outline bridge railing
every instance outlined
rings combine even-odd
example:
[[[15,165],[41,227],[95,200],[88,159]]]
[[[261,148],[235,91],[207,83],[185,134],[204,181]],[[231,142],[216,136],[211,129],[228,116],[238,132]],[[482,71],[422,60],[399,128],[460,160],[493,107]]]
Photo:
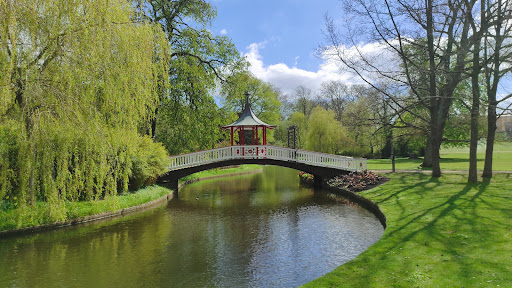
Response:
[[[227,160],[236,159],[269,159],[285,161],[292,161],[316,166],[329,167],[351,171],[360,171],[367,170],[367,164],[366,159],[349,157],[302,150],[293,149],[282,147],[263,145],[247,145],[245,146],[232,146],[184,154],[170,157],[169,170],[174,170]]]

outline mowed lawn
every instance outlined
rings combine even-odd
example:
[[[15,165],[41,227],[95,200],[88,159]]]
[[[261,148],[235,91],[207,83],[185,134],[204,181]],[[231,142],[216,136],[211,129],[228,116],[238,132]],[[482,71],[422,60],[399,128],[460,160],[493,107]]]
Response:
[[[339,267],[332,272],[304,286],[308,287],[512,287],[512,174],[498,174],[489,181],[472,184],[466,184],[466,175],[454,174],[446,174],[439,178],[435,179],[423,173],[398,173],[387,175],[392,179],[387,183],[368,191],[363,191],[361,195],[377,203],[387,217],[387,227],[381,239],[355,259]]]
[[[441,155],[440,164],[442,170],[446,170],[465,171],[469,169],[469,148],[466,147],[462,148],[442,148],[440,152]],[[494,148],[493,167],[493,171],[512,171],[512,143],[497,143]],[[396,170],[432,170],[429,168],[421,168],[422,158],[418,159],[396,158]],[[391,170],[391,159],[368,159],[368,170]],[[485,154],[485,145],[478,145],[477,156],[478,161],[477,166],[478,170],[483,170]]]

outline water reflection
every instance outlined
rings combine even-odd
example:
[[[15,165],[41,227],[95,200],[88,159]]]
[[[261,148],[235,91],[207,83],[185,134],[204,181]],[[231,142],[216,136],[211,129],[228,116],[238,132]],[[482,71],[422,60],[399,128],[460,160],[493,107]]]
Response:
[[[297,171],[275,167],[265,167],[264,172],[256,175],[239,176],[227,179],[208,180],[190,185],[180,191],[180,198],[170,202],[167,208],[102,223],[47,232],[28,237],[0,239],[0,257],[5,260],[0,263],[0,282],[8,286],[31,287],[92,287],[143,287],[200,287],[209,286],[232,287],[287,287],[300,285],[328,272],[362,252],[382,235],[383,229],[379,222],[373,215],[357,206],[337,204],[324,193],[315,193],[310,189],[298,187]]]

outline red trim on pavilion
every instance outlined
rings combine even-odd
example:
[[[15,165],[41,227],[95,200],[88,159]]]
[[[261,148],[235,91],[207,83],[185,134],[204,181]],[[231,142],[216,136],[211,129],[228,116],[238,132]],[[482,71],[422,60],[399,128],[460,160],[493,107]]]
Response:
[[[267,145],[267,129],[273,129],[277,126],[268,124],[259,119],[253,112],[247,96],[245,107],[243,111],[238,120],[229,125],[223,126],[222,129],[230,129],[231,135],[231,146],[234,146],[234,133],[239,132],[239,145],[259,145],[259,130],[262,129],[262,145]],[[245,133],[251,133],[251,143],[245,143]]]

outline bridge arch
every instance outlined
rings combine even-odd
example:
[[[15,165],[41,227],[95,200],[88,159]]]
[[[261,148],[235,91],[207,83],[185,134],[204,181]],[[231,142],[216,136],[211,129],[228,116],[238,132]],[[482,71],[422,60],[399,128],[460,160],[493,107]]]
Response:
[[[178,179],[201,171],[228,166],[247,164],[272,165],[284,167],[306,172],[314,175],[315,185],[320,186],[323,180],[337,175],[344,174],[354,171],[359,171],[366,170],[366,159],[362,158],[355,158],[280,147],[264,145],[254,145],[250,146],[233,146],[191,153],[171,157],[170,162],[169,171],[164,175],[159,178],[159,182],[174,190],[174,195],[178,196]]]

